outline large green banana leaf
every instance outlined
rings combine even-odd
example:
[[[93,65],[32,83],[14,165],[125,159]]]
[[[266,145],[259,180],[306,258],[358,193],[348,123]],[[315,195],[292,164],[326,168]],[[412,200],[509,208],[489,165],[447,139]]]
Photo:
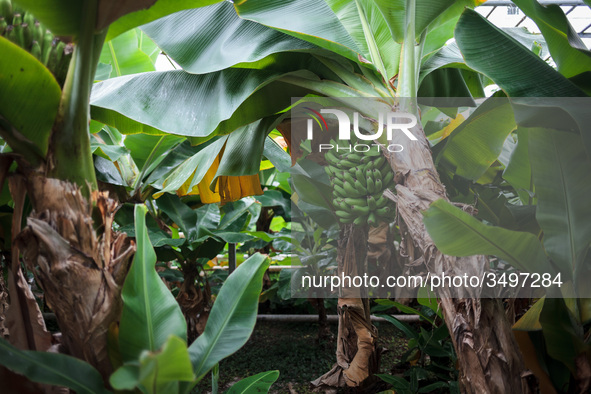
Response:
[[[23,154],[34,163],[36,159],[44,157],[47,152],[51,130],[57,113],[61,95],[61,89],[52,74],[33,56],[4,37],[0,37],[0,51],[5,59],[11,60],[0,62],[0,122],[0,133],[3,137],[17,153]],[[32,96],[40,99],[32,100]]]
[[[516,125],[511,104],[508,100],[500,98],[489,98],[471,114],[469,118],[455,129],[446,140],[445,145],[438,155],[437,161],[443,164],[456,174],[474,181],[480,178],[500,155],[507,136],[515,129]]]
[[[281,73],[263,70],[252,70],[233,68],[199,76],[182,71],[154,72],[120,77],[100,82],[94,85],[91,100],[91,114],[94,119],[117,128],[121,133],[140,133],[159,134],[168,133],[187,136],[207,137],[217,128],[220,122],[229,118],[247,98],[260,88],[281,76]]]
[[[47,384],[68,387],[80,394],[97,394],[110,393],[104,387],[102,378],[98,371],[89,364],[73,357],[63,354],[46,352],[26,351],[16,348],[3,338],[0,338],[0,364],[17,373],[24,375],[29,379],[36,382]]]
[[[591,243],[591,205],[588,200],[591,193],[591,162],[584,149],[580,136],[574,133],[543,129],[529,129],[529,154],[538,203],[536,217],[544,233],[543,243],[547,253],[562,269],[575,272],[580,269],[577,265],[584,257],[583,255]]]
[[[87,1],[69,0],[48,0],[44,1],[30,0],[15,0],[17,4],[32,12],[38,20],[50,29],[53,34],[60,36],[77,36],[81,29],[85,4],[94,4],[97,8],[96,12],[97,30],[102,30],[108,27],[113,21],[118,20],[111,28],[107,36],[109,40],[126,31],[175,12],[189,8],[195,8],[215,3],[222,0],[130,0],[123,2],[116,0],[98,0],[92,3]]]
[[[183,10],[202,7],[221,2],[222,0],[157,0],[154,5],[147,9],[136,11],[123,16],[111,24],[106,39],[107,41],[116,37],[126,31],[140,26],[156,20],[163,17]]]
[[[386,80],[393,78],[398,72],[400,57],[400,45],[393,40],[389,32],[388,24],[374,1],[375,0],[359,0],[355,1],[343,0],[326,0],[326,2],[331,8],[337,17],[354,40],[364,57],[374,65],[376,69],[381,72]]]
[[[436,200],[424,214],[424,223],[429,234],[435,244],[442,253],[455,256],[486,255],[494,255],[506,261],[516,268],[525,272],[552,273],[556,271],[548,260],[540,241],[531,233],[508,230],[503,228],[486,225],[467,213],[443,200]]]
[[[409,24],[408,16],[414,14],[414,21],[413,22],[415,29],[414,35],[418,38],[425,29],[448,8],[454,4],[456,0],[382,0],[374,0],[382,12],[387,22],[394,40],[400,43],[404,41],[406,34],[406,29]],[[412,13],[408,12],[413,7]]]
[[[120,353],[124,362],[136,362],[144,350],[154,352],[160,349],[166,342],[171,334],[186,340],[186,323],[180,308],[170,291],[162,281],[155,269],[156,255],[150,242],[145,222],[145,216],[148,209],[143,205],[136,205],[134,214],[135,218],[135,230],[137,250],[122,290],[123,308],[121,316],[119,335]]]
[[[240,17],[268,26],[336,53],[356,62],[359,62],[358,56],[363,54],[353,38],[349,34],[339,19],[325,1],[313,0],[287,0],[283,1],[269,0],[242,1],[233,2],[237,12]]]
[[[111,67],[111,72],[108,78],[144,72],[155,71],[154,63],[148,54],[142,50],[138,35],[141,31],[135,29],[130,30],[111,40],[105,43],[102,50],[99,61],[104,64],[109,64]]]
[[[591,70],[591,53],[579,37],[576,31],[570,24],[567,17],[562,10],[559,5],[548,5],[542,6],[538,1],[528,0],[515,0],[514,2],[528,17],[534,21],[547,41],[548,46],[553,59],[557,66],[560,73],[569,78],[581,73],[586,72]]]
[[[425,56],[425,59],[420,72],[420,79],[422,79],[431,72],[437,69],[445,67],[455,67],[470,70],[465,61],[456,43],[454,42],[442,47],[435,52]],[[538,56],[544,58],[548,53],[548,48],[543,36],[536,34],[529,33],[525,28],[503,28],[502,31],[509,35],[520,43],[526,48],[530,50],[535,47],[540,46],[541,50]]]
[[[263,59],[272,54],[287,51],[301,51],[316,48],[316,46],[286,34],[251,21],[242,19],[238,16],[232,4],[228,2],[222,2],[206,7],[182,11],[157,20],[142,26],[142,30],[157,43],[164,52],[173,59],[187,72],[201,74],[222,70],[240,63],[249,63]]]
[[[456,41],[465,59],[467,65],[489,77],[510,96],[519,97],[585,97],[585,93],[532,52],[506,33],[493,25],[482,16],[473,10],[466,9],[460,18],[456,27],[455,34]]]
[[[202,149],[182,162],[169,174],[161,181],[163,188],[158,192],[154,194],[155,199],[166,193],[174,193],[191,177],[191,183],[188,189],[190,190],[201,181],[228,140],[228,136],[223,136]]]
[[[195,375],[199,378],[203,376],[216,364],[224,358],[232,354],[245,344],[254,329],[258,307],[258,301],[262,285],[263,276],[268,266],[268,261],[265,256],[257,253],[243,263],[229,276],[218,295],[211,311],[204,331],[189,348],[189,352],[194,369]]]
[[[517,145],[513,151],[510,160],[503,173],[503,178],[511,184],[519,196],[523,204],[530,204],[534,202],[533,197],[534,188],[529,157],[528,141],[529,129],[525,128],[517,128],[517,134],[518,140]]]
[[[233,385],[225,394],[246,394],[258,392],[263,393],[268,393],[271,386],[279,377],[279,371],[270,371],[257,374],[241,380]]]

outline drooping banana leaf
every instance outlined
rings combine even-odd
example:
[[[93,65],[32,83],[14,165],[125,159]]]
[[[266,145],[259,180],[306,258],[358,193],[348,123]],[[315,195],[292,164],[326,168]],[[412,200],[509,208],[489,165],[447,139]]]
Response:
[[[30,351],[24,351],[17,348],[12,345],[4,338],[0,338],[0,364],[17,373],[25,375],[29,379],[36,382],[67,387],[72,389],[79,393],[92,394],[105,394],[110,392],[104,387],[102,378],[98,371],[89,364],[73,357],[67,355],[55,353]]]
[[[461,124],[447,137],[445,145],[439,154],[437,160],[455,173],[468,179],[475,180],[479,179],[499,156],[502,150],[504,142],[509,134],[515,129],[516,125],[511,104],[508,100],[500,98],[490,98],[476,109],[468,119]]]
[[[33,56],[4,37],[0,37],[0,51],[5,59],[11,60],[0,62],[0,89],[2,93],[0,97],[0,134],[16,152],[24,155],[32,162],[44,157],[47,152],[51,130],[57,113],[61,95],[61,89],[50,71]],[[43,98],[38,100],[32,100],[31,97]]]
[[[544,233],[543,243],[547,253],[561,269],[576,273],[580,270],[585,253],[591,241],[591,224],[588,219],[591,215],[591,205],[588,198],[591,192],[591,163],[585,151],[580,136],[574,133],[542,129],[530,129],[529,134],[529,154],[533,179],[538,200],[536,217]],[[580,283],[587,287],[586,280]]]
[[[455,256],[488,255],[494,255],[506,261],[516,268],[528,273],[555,273],[556,269],[552,265],[547,258],[540,242],[532,233],[513,231],[502,228],[486,225],[460,209],[443,200],[436,200],[424,214],[424,223],[431,238],[442,253]]]
[[[145,73],[115,78],[94,84],[91,100],[91,114],[94,119],[117,128],[123,134],[145,133],[152,134],[161,134],[168,133],[186,136],[207,137],[216,129],[221,121],[228,119],[241,104],[251,95],[266,84],[279,77],[281,73],[263,70],[249,70],[232,68],[213,73],[202,75],[189,74],[181,70],[175,71]]]
[[[546,40],[548,47],[553,59],[557,66],[560,73],[568,78],[584,72],[591,71],[591,53],[578,35],[576,30],[570,24],[567,17],[562,10],[559,5],[541,5],[538,1],[524,0],[516,0],[514,3],[531,19],[535,22]]]
[[[475,11],[466,9],[460,18],[456,27],[455,34],[456,41],[465,59],[467,65],[473,69],[482,73],[490,78],[510,96],[517,97],[583,97],[587,95],[570,81],[556,71],[536,54],[522,45],[516,40],[495,26]]]
[[[206,7],[187,10],[173,14],[142,26],[142,30],[157,43],[162,50],[173,59],[187,72],[201,74],[222,70],[240,63],[249,63],[261,60],[274,53],[289,51],[303,51],[317,47],[307,42],[254,22],[239,18],[231,2],[222,2]]]
[[[279,2],[274,0],[242,1],[233,2],[239,17],[249,20],[274,28],[285,33],[309,42],[315,45],[329,50],[356,62],[358,61],[358,56],[362,54],[355,41],[349,34],[341,22],[330,7],[324,1],[308,0],[287,0]]]

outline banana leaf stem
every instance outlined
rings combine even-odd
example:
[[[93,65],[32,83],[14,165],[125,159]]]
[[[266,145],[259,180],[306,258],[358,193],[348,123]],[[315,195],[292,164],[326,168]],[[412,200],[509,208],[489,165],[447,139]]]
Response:
[[[64,86],[57,119],[53,129],[50,150],[50,162],[48,170],[48,176],[70,181],[82,188],[84,195],[88,196],[91,191],[98,189],[90,143],[89,124],[90,119],[89,102],[92,85],[100,51],[105,37],[104,33],[95,34],[95,30],[97,11],[97,0],[86,0],[84,4],[83,14],[78,39],[70,65]]]

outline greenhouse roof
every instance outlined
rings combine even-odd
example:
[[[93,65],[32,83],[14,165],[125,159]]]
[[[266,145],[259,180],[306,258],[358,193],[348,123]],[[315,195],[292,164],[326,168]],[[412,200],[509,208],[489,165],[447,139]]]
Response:
[[[539,30],[533,21],[523,14],[523,12],[517,8],[513,2],[508,0],[490,0],[477,7],[477,11],[488,18],[491,22],[500,27],[525,27],[532,32],[539,33]],[[557,5],[561,7],[567,16],[572,26],[588,47],[591,43],[591,8],[582,0],[537,0],[542,5]]]

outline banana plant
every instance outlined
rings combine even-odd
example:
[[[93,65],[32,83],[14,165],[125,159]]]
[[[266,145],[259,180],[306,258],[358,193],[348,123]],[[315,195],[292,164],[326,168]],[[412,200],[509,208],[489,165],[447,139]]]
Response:
[[[279,2],[259,0],[246,2],[222,3],[206,8],[176,14],[141,27],[183,70],[118,78],[98,83],[93,90],[92,118],[128,133],[139,132],[165,132],[188,136],[196,143],[235,131],[260,119],[268,119],[267,128],[258,127],[257,133],[265,134],[276,125],[282,130],[277,115],[291,106],[290,97],[303,97],[310,93],[323,96],[350,97],[378,97],[392,107],[399,97],[417,97],[420,83],[426,93],[446,96],[459,93],[448,87],[464,87],[462,95],[482,95],[484,77],[467,66],[465,72],[440,70],[430,61],[453,35],[454,28],[465,6],[477,5],[469,1],[327,1],[293,0]],[[470,332],[478,343],[491,335],[507,339],[500,348],[510,362],[499,361],[499,370],[506,375],[493,381],[512,381],[515,387],[520,387],[521,362],[511,338],[508,323],[490,329]],[[477,368],[467,359],[486,359],[477,355],[481,346],[465,346],[461,336],[453,335],[462,371],[480,377],[462,382],[467,386],[490,387],[484,372],[488,367]],[[413,168],[411,157],[423,157],[426,163],[432,162],[427,140],[405,157],[389,158],[393,169],[404,173]],[[452,325],[459,312],[466,321],[472,321],[465,306],[460,307],[448,298],[443,304],[451,329],[467,333]],[[363,368],[349,371],[350,380],[338,379],[330,385],[359,385],[371,372]],[[450,267],[457,265],[461,271],[483,269],[483,259],[463,260],[458,266],[453,258],[445,258]],[[405,183],[413,193],[424,187],[425,171]],[[403,219],[418,226],[416,234],[425,233],[418,211]],[[498,315],[502,314],[502,304],[484,301],[493,305],[482,309]],[[256,35],[273,44],[261,48],[251,42]],[[361,106],[353,108],[369,118],[376,118],[375,112]],[[125,105],[123,96],[146,104],[143,108]],[[219,87],[204,100],[201,86]],[[203,24],[206,16],[220,18],[224,24]],[[176,39],[180,34],[190,43],[190,52]],[[431,186],[444,196],[443,187],[438,180]],[[197,114],[205,114],[197,125],[193,120]],[[243,33],[230,35],[235,39],[229,42],[227,31]],[[174,116],[179,107],[187,117]],[[480,300],[471,300],[479,311]],[[241,51],[231,51],[232,45],[239,47]],[[421,73],[422,68],[428,66],[429,72]],[[436,173],[434,165],[430,164],[432,174]],[[328,383],[328,377],[318,384]],[[205,62],[200,54],[207,54]],[[407,201],[401,205],[413,205]]]
[[[111,326],[109,333],[110,340],[109,345],[110,356],[116,370],[109,378],[110,385],[117,390],[138,390],[144,393],[176,392],[187,393],[221,360],[238,350],[248,339],[254,327],[263,277],[268,265],[268,260],[260,254],[254,255],[240,265],[224,284],[212,309],[204,333],[188,347],[186,342],[187,326],[178,304],[155,270],[156,255],[150,241],[145,220],[147,209],[142,205],[136,205],[134,212],[137,250],[122,291],[123,307],[120,324]],[[0,364],[37,382],[68,387],[82,393],[107,393],[99,372],[87,363],[63,354],[21,351],[0,338],[1,353]],[[248,392],[249,387],[267,390],[278,377],[278,370],[249,377],[232,387],[229,392],[234,393]]]
[[[581,219],[589,215],[589,206],[578,196],[591,188],[589,149],[589,134],[586,121],[588,102],[585,80],[590,69],[587,61],[589,52],[576,35],[559,7],[543,7],[534,1],[515,2],[540,28],[557,68],[553,68],[537,57],[531,55],[512,38],[473,13],[465,12],[456,28],[456,40],[467,64],[490,77],[509,97],[530,96],[535,98],[511,99],[512,109],[503,117],[509,122],[516,122],[517,146],[510,157],[501,168],[502,178],[512,189],[514,207],[535,212],[528,220],[535,222],[535,232],[504,228],[505,223],[483,223],[441,201],[435,202],[425,215],[425,224],[436,245],[446,253],[464,256],[479,253],[491,254],[524,271],[559,274],[561,284],[539,301],[515,324],[514,329],[528,368],[535,372],[541,384],[556,392],[566,392],[574,388],[588,387],[588,379],[582,371],[583,365],[589,365],[589,352],[585,328],[590,319],[583,272],[589,272],[588,250],[591,239],[591,227]],[[518,52],[523,55],[519,65],[511,61]],[[536,82],[541,78],[545,81],[543,86]]]
[[[125,33],[143,24],[180,10],[212,4],[216,1],[131,1],[124,5],[108,0],[95,0],[80,2],[61,0],[40,3],[35,1],[2,2],[5,23],[10,12],[12,31],[18,33],[19,37],[0,37],[0,47],[5,56],[0,63],[0,87],[4,93],[0,106],[0,132],[9,149],[3,152],[3,175],[8,173],[12,183],[19,186],[12,195],[18,209],[13,216],[12,248],[11,291],[19,291],[18,278],[22,276],[18,261],[21,251],[27,267],[33,273],[43,289],[45,297],[55,312],[63,334],[63,350],[69,354],[87,361],[99,370],[104,379],[108,379],[111,369],[106,350],[106,333],[110,324],[117,319],[120,311],[120,289],[133,253],[133,246],[123,235],[112,232],[111,223],[117,204],[105,194],[98,192],[89,126],[89,106],[90,92],[97,70],[105,73],[106,67],[98,67],[105,37],[110,40],[122,36],[112,46],[122,45],[128,38]],[[13,330],[11,339],[19,343],[27,343],[28,349],[47,350],[48,346],[36,344],[30,333],[43,329],[34,318],[27,320],[36,326],[26,330]],[[34,209],[25,229],[21,231],[22,217],[25,189]],[[21,308],[21,315],[31,312],[35,316],[34,302],[26,305],[12,304],[12,313]],[[61,37],[62,44],[54,49],[50,38]],[[39,56],[39,28],[43,34],[43,47]],[[111,61],[112,70],[122,71]],[[21,11],[22,22],[14,11]],[[63,86],[59,77],[66,74]],[[65,63],[66,70],[64,74],[60,67]],[[32,27],[36,35],[28,36]],[[38,45],[29,41],[33,37]],[[30,97],[43,97],[35,101]]]

